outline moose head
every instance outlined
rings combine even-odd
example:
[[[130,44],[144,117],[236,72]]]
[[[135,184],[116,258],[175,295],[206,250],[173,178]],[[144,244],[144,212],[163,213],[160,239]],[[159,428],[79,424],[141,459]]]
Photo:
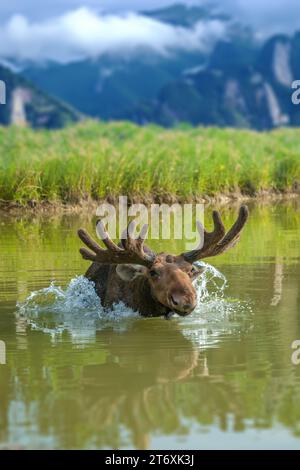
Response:
[[[194,250],[175,255],[166,253],[155,253],[148,247],[144,243],[148,228],[145,224],[137,238],[131,237],[135,227],[132,221],[122,236],[119,245],[115,244],[110,238],[101,221],[97,221],[96,230],[98,235],[102,240],[107,249],[101,248],[89,235],[85,230],[81,229],[77,233],[82,241],[89,249],[81,248],[80,252],[83,258],[102,265],[116,265],[115,271],[121,280],[130,283],[129,288],[134,289],[138,279],[146,280],[150,288],[152,298],[163,307],[166,315],[172,311],[182,316],[188,315],[195,309],[197,300],[195,288],[193,282],[205,269],[194,265],[196,261],[221,254],[236,244],[240,237],[241,232],[248,218],[248,210],[246,206],[242,206],[236,221],[227,234],[218,211],[213,212],[214,229],[210,232],[206,231],[198,221],[197,226],[201,239],[201,247]]]

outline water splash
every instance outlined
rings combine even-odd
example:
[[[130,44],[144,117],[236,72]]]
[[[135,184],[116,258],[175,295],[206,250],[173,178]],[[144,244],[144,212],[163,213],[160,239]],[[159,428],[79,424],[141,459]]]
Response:
[[[204,274],[197,279],[196,289],[198,298],[202,304],[204,302],[208,299],[211,299],[212,296],[220,298],[223,298],[225,289],[227,285],[227,280],[225,276],[214,267],[206,263],[202,262],[196,262],[195,265],[201,268],[205,268]]]
[[[196,289],[198,300],[196,308],[191,316],[183,317],[179,319],[183,334],[199,347],[212,347],[219,342],[221,336],[236,333],[248,317],[252,307],[247,302],[243,302],[237,299],[226,298],[227,278],[214,267],[204,262],[198,262],[197,265],[205,268],[204,275],[197,279]]]
[[[25,318],[32,329],[40,330],[51,335],[54,340],[66,330],[72,335],[72,340],[77,342],[84,341],[93,341],[97,330],[110,326],[119,331],[126,329],[126,321],[139,318],[138,313],[125,306],[122,302],[114,305],[112,309],[108,311],[103,308],[94,288],[94,283],[83,276],[77,276],[71,280],[66,289],[63,289],[52,282],[50,286],[31,293],[24,302],[17,304],[17,316]]]
[[[32,328],[51,335],[54,341],[65,331],[69,332],[73,341],[78,343],[82,342],[93,341],[98,330],[109,327],[118,331],[125,331],[133,320],[140,318],[139,314],[126,306],[121,302],[115,304],[111,310],[104,309],[94,289],[94,283],[88,280],[83,276],[78,276],[71,280],[68,286],[64,289],[52,282],[50,286],[31,293],[24,302],[17,305],[17,317],[25,319]],[[225,298],[225,291],[227,284],[225,276],[209,264],[203,263],[198,263],[200,267],[205,267],[205,272],[197,281],[195,286],[197,291],[198,303],[196,308],[192,315],[185,318],[175,316],[172,321],[176,321],[181,325],[183,333],[199,345],[206,344],[208,336],[212,339],[220,335],[220,329],[234,328],[233,317],[237,311],[241,312],[242,308],[241,302],[234,302]]]

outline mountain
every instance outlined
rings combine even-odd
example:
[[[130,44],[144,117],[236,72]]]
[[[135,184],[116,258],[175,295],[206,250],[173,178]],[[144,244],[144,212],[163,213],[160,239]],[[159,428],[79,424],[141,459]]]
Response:
[[[107,55],[95,60],[88,60],[66,64],[49,63],[41,65],[35,64],[24,69],[22,73],[29,79],[47,92],[72,105],[85,114],[104,119],[119,119],[125,116],[129,110],[145,100],[155,99],[161,88],[176,78],[180,78],[183,70],[199,63],[204,63],[204,57],[197,53],[182,53],[164,57],[151,53],[144,54],[138,53],[133,57],[114,57]]]
[[[106,54],[94,60],[85,60],[64,64],[49,62],[42,64],[26,63],[23,67],[22,73],[29,79],[47,92],[69,103],[85,114],[104,119],[123,119],[129,111],[145,101],[154,100],[162,88],[173,80],[180,79],[184,70],[193,68],[204,64],[206,60],[206,54],[196,51],[189,51],[179,50],[170,52],[165,56],[149,50],[140,50],[132,55],[112,55]],[[140,13],[150,18],[172,25],[187,27],[191,27],[201,20],[207,20],[218,19],[224,21],[229,21],[224,15],[218,14],[211,9],[204,7],[189,7],[180,4],[162,9]]]
[[[212,5],[192,6],[188,6],[179,3],[160,9],[141,12],[144,15],[156,20],[169,24],[177,26],[190,27],[196,23],[201,20],[209,20],[216,19],[224,21],[229,21],[230,17],[226,15],[215,10]]]
[[[174,80],[162,88],[154,101],[141,103],[138,107],[131,109],[126,117],[140,123],[155,122],[165,126],[172,126],[182,122],[186,122],[196,125],[201,124],[210,125],[254,128],[260,130],[289,125],[297,127],[300,123],[300,106],[295,106],[291,100],[292,91],[291,87],[292,81],[300,77],[300,33],[296,33],[292,38],[282,35],[277,35],[271,38],[259,48],[250,42],[220,41],[216,46],[205,67],[189,71],[182,76],[180,80]]]
[[[212,6],[192,7],[176,4],[166,8],[142,13],[152,18],[173,25],[192,28],[198,21],[216,19],[226,24],[226,35],[207,53],[178,50],[166,55],[161,55],[148,51],[137,51],[134,55],[126,56],[107,54],[93,60],[86,60],[65,64],[50,62],[42,64],[24,63],[22,74],[46,92],[71,105],[84,114],[106,120],[117,119],[128,119],[141,124],[152,122],[167,126],[172,126],[182,122],[207,125],[242,127],[261,129],[268,129],[281,126],[300,124],[300,106],[293,105],[291,101],[291,84],[293,80],[300,79],[300,32],[291,37],[283,34],[275,35],[263,43],[258,43],[252,29],[217,11]]]
[[[64,126],[69,123],[74,122],[80,119],[80,114],[69,106],[56,99],[49,96],[38,89],[31,83],[18,74],[0,64],[0,80],[5,83],[6,97],[6,104],[0,104],[0,124],[3,125],[15,124],[20,125],[29,125],[35,128],[59,128]]]

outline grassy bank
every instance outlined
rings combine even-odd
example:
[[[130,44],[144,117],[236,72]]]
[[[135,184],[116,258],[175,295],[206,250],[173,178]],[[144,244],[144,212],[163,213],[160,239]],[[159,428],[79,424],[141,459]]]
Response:
[[[300,186],[300,129],[285,129],[264,133],[241,130],[206,128],[175,130],[166,130],[153,126],[141,128],[129,123],[117,123],[105,124],[94,122],[86,122],[60,131],[43,131],[35,132],[29,129],[9,128],[0,128],[0,199],[2,203],[11,202],[26,204],[30,201],[40,201],[75,203],[84,198],[97,199],[121,194],[144,198],[149,196],[162,199],[170,195],[184,199],[188,199],[205,195],[214,196],[220,193],[234,193],[239,192],[252,196],[263,190],[290,191]]]

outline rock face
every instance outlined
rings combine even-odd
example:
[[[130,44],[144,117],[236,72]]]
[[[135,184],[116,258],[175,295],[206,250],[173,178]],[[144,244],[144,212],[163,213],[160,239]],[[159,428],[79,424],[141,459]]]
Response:
[[[80,114],[69,106],[45,94],[37,89],[29,82],[20,76],[14,73],[5,67],[0,65],[0,80],[2,84],[2,96],[4,103],[0,105],[0,125],[8,125],[12,124],[22,126],[31,126],[35,128],[59,128],[69,123],[74,122],[80,119]]]
[[[274,77],[278,83],[285,87],[289,87],[293,80],[293,74],[291,68],[291,45],[289,42],[285,42],[277,41],[275,45],[273,56],[273,71]]]
[[[300,33],[291,38],[282,35],[273,37],[252,55],[244,46],[229,42],[218,43],[206,67],[196,68],[186,72],[181,80],[173,81],[162,88],[155,102],[133,110],[129,113],[128,117],[142,123],[153,121],[166,126],[170,126],[185,121],[195,125],[199,124],[240,127],[248,127],[262,130],[287,125],[300,125],[300,106],[293,105],[291,100],[292,90],[291,85],[293,81],[300,78]]]

